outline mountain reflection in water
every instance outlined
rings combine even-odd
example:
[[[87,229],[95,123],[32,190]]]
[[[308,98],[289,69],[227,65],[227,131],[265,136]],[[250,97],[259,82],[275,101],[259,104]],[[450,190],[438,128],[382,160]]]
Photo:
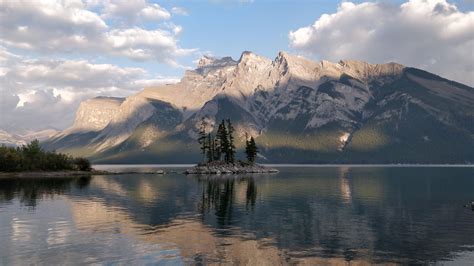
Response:
[[[98,263],[145,263],[162,261],[174,264],[189,263],[281,264],[302,263],[313,264],[384,263],[469,262],[474,255],[474,212],[462,206],[474,197],[474,168],[378,168],[331,167],[317,168],[282,168],[280,173],[275,175],[215,176],[186,176],[175,174],[160,176],[145,175],[101,176],[77,179],[0,179],[0,239],[6,248],[0,250],[0,264],[64,264],[77,262]]]

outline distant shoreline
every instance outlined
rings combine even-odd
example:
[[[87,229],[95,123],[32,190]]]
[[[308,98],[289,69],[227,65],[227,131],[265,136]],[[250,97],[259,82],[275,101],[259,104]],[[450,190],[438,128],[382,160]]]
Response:
[[[91,171],[34,171],[12,172],[0,172],[0,179],[11,178],[35,178],[39,177],[46,178],[61,178],[68,177],[72,178],[96,175],[116,175],[139,174],[152,174],[161,175],[169,173],[182,173],[173,171],[170,172],[162,170],[161,168],[185,168],[195,166],[195,164],[98,164],[92,166],[103,169],[98,169]],[[262,166],[279,168],[281,167],[294,168],[298,167],[303,168],[320,168],[343,167],[366,168],[372,167],[379,168],[385,167],[398,168],[408,167],[413,168],[419,167],[420,168],[437,167],[444,168],[474,168],[474,164],[261,164]],[[143,168],[145,167],[155,167],[160,169],[145,171],[118,171],[104,170],[111,168]]]
[[[338,167],[342,166],[359,167],[474,167],[474,164],[262,164],[266,166],[277,167]]]
[[[37,177],[46,178],[57,178],[72,177],[70,178],[77,177],[83,177],[95,175],[115,175],[138,174],[153,174],[162,175],[166,173],[162,170],[148,171],[132,171],[116,172],[100,170],[93,170],[91,171],[33,171],[11,172],[0,172],[0,179],[5,178],[39,178]]]
[[[0,172],[0,179],[5,178],[35,178],[40,177],[44,178],[45,177],[49,178],[80,177],[95,175],[97,173],[90,171],[23,171],[21,172]]]
[[[474,167],[474,164],[260,164],[268,167],[328,167],[339,167],[343,166],[356,167]],[[192,167],[197,164],[190,164],[186,163],[180,164],[152,164],[146,163],[148,164],[93,164],[94,167],[104,168],[113,167],[121,168],[150,167],[176,168],[181,168]]]

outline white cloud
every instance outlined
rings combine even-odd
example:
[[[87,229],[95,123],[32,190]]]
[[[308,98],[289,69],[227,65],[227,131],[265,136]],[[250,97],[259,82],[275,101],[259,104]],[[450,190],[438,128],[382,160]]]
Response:
[[[108,64],[92,64],[84,60],[23,60],[18,64],[11,67],[11,70],[4,75],[4,78],[16,81],[20,81],[24,84],[28,84],[32,86],[40,86],[61,87],[68,86],[74,88],[81,89],[120,86],[127,86],[127,82],[132,79],[136,79],[145,75],[147,72],[139,68],[123,68]]]
[[[155,21],[166,20],[171,18],[170,12],[164,8],[157,4],[148,3],[144,0],[108,0],[103,2],[103,12],[102,17],[107,18],[115,18],[119,20],[124,20],[127,22],[135,22],[140,19],[148,21]]]
[[[136,60],[152,60],[177,66],[177,58],[183,56],[191,54],[197,50],[180,48],[178,37],[182,29],[179,25],[171,29],[164,27],[151,30],[140,27],[138,20],[157,21],[170,19],[171,15],[168,11],[157,4],[151,4],[143,0],[138,1],[106,1],[102,2],[73,0],[62,1],[58,0],[42,1],[17,0],[1,2],[0,10],[0,45],[34,51],[46,54],[58,54],[62,53],[118,56]],[[99,15],[101,9],[103,13]]]
[[[127,96],[147,86],[154,86],[165,83],[176,83],[178,79],[171,77],[153,76],[143,69],[135,67],[121,67],[111,64],[96,64],[83,59],[71,59],[76,57],[85,58],[98,57],[103,60],[125,58],[137,61],[153,61],[167,64],[174,67],[180,67],[179,58],[194,53],[197,49],[185,49],[180,46],[178,38],[183,29],[172,22],[172,13],[157,4],[144,0],[22,0],[9,1],[0,0],[0,128],[8,130],[39,129],[51,126],[61,129],[71,124],[78,104],[85,99],[97,96]],[[183,13],[183,10],[174,9],[173,14]],[[55,56],[65,56],[69,59],[55,59]]]
[[[74,114],[80,102],[85,99],[97,96],[127,96],[147,86],[178,82],[177,78],[169,77],[152,77],[144,70],[140,68],[120,67],[109,64],[93,64],[84,60],[69,60],[35,59],[24,58],[9,52],[4,48],[0,46],[0,61],[4,67],[4,71],[0,78],[0,128],[9,131],[13,130],[32,129],[37,130],[52,126],[60,129],[64,128],[72,123]]]
[[[151,31],[138,28],[129,28],[131,29],[119,30],[113,30],[107,33],[105,43],[107,47],[111,47],[110,54],[125,56],[132,59],[139,60],[148,60],[152,58],[171,64],[175,64],[174,57],[187,55],[195,51],[194,49],[183,49],[178,47],[176,39],[174,37],[180,33],[181,29],[176,32],[173,28],[172,32],[160,29]]]
[[[189,15],[188,11],[184,8],[180,7],[175,6],[177,7],[172,7],[171,11],[173,14],[185,16]]]
[[[312,25],[298,29],[289,33],[290,46],[302,53],[330,60],[349,59],[366,60],[373,63],[379,63],[394,61],[410,66],[419,67],[451,79],[465,83],[472,86],[474,82],[474,12],[461,12],[455,5],[443,0],[411,0],[398,6],[391,5],[384,2],[367,2],[356,4],[349,2],[342,2],[336,13],[323,15]]]

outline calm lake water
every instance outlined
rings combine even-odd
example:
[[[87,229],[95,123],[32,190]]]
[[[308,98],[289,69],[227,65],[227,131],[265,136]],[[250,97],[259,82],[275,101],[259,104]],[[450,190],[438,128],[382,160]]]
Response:
[[[474,211],[463,206],[474,199],[474,167],[362,167],[280,167],[281,173],[269,175],[217,176],[187,176],[179,174],[156,175],[138,174],[69,179],[65,178],[35,179],[0,179],[0,265],[101,263],[110,264],[228,264],[272,265],[301,263],[314,264],[379,263],[433,263],[463,265],[472,265],[474,261]],[[102,169],[129,170],[134,167],[102,166]],[[148,170],[157,166],[146,166],[139,169]]]

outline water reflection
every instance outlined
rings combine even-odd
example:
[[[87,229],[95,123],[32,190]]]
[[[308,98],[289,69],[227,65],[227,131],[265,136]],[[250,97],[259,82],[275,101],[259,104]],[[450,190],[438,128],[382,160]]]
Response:
[[[23,247],[21,254],[11,247],[0,252],[0,257],[5,258],[0,264],[9,264],[13,261],[30,262],[57,263],[59,258],[54,254],[67,254],[70,259],[79,259],[86,254],[90,263],[112,262],[147,264],[157,260],[175,263],[281,264],[296,263],[319,264],[370,263],[428,263],[471,257],[474,251],[474,212],[462,206],[473,197],[474,168],[362,168],[340,167],[326,168],[282,169],[278,175],[234,176],[185,176],[174,174],[162,176],[140,175],[96,176],[91,179],[17,180],[0,180],[0,240],[13,247]],[[31,213],[17,208],[18,203],[35,207]]]
[[[207,176],[203,177],[196,177],[201,188],[201,199],[198,205],[198,209],[202,215],[206,215],[212,210],[214,210],[218,225],[221,227],[232,224],[233,204],[234,206],[235,197],[241,195],[241,191],[245,188],[245,204],[246,210],[253,210],[256,202],[257,190],[254,177],[248,176]]]
[[[340,171],[340,186],[341,196],[343,200],[344,203],[350,203],[352,196],[349,178],[348,177],[349,167],[341,167],[339,171]]]
[[[61,195],[70,192],[72,186],[82,190],[90,184],[91,177],[66,178],[59,178],[55,177],[53,178],[0,178],[0,205],[13,200],[14,198],[18,198],[23,205],[34,208],[37,204],[37,201],[44,198],[51,198],[57,195]]]

